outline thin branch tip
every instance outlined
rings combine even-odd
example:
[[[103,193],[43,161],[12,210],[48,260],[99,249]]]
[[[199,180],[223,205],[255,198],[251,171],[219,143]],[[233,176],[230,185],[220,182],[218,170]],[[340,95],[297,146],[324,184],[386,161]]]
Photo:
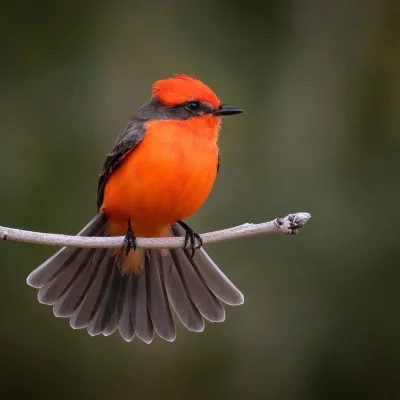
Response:
[[[200,235],[204,244],[226,241],[244,237],[266,234],[285,234],[296,235],[299,229],[305,225],[311,217],[310,213],[302,212],[290,214],[282,218],[277,218],[272,221],[257,224],[247,223],[232,228],[206,233]],[[29,243],[67,247],[113,248],[118,248],[124,245],[124,237],[96,237],[74,236],[67,235],[36,232],[4,227],[0,226],[0,239]],[[168,248],[184,248],[185,237],[166,237],[164,238],[137,238],[137,248],[151,248],[155,249]]]

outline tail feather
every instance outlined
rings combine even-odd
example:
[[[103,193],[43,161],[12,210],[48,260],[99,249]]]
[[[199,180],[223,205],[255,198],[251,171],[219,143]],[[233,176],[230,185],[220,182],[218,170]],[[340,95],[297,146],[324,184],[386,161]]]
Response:
[[[173,341],[176,337],[174,321],[173,320],[161,270],[163,268],[162,261],[162,257],[160,253],[154,250],[149,250],[149,257],[145,257],[146,284],[147,296],[147,303],[150,316],[155,330],[159,336],[168,341]]]
[[[171,256],[169,251],[163,258],[164,261],[163,265],[164,279],[166,290],[171,303],[179,319],[186,328],[191,331],[200,332],[204,330],[204,320],[201,314],[192,301],[187,292]]]
[[[198,310],[199,310],[203,317],[212,322],[222,322],[225,318],[225,310],[217,298],[206,286],[199,277],[182,249],[178,249],[176,250],[171,250],[171,254],[176,268],[188,295],[191,299]]]
[[[118,320],[117,313],[115,312],[112,317],[110,322],[106,328],[102,331],[102,333],[104,336],[108,336],[115,332],[118,328]]]
[[[204,250],[202,247],[194,254],[193,258],[190,257],[188,250],[185,250],[185,254],[190,260],[193,267],[211,291],[224,303],[234,306],[243,304],[244,298],[242,294],[223,273],[212,260]]]
[[[99,262],[95,266],[93,260],[102,260],[105,256],[108,250],[106,249],[99,249],[81,274],[76,280],[64,297],[57,301],[53,308],[54,314],[59,317],[70,317],[78,308],[82,303],[96,276],[100,266]]]
[[[122,281],[122,277],[116,265],[111,268],[111,276],[109,279],[108,285],[97,311],[95,317],[91,321],[87,329],[90,335],[94,336],[102,333],[108,326],[117,308],[118,300],[119,299]]]
[[[59,317],[69,317],[71,326],[75,329],[86,328],[90,335],[111,335],[117,328],[123,339],[129,342],[136,336],[147,343],[151,343],[155,332],[165,340],[173,341],[176,335],[171,310],[172,306],[183,325],[189,330],[199,332],[204,329],[204,319],[216,322],[225,320],[225,311],[221,302],[231,305],[243,304],[243,295],[220,270],[203,249],[197,250],[192,258],[188,250],[178,249],[160,251],[156,250],[145,250],[139,274],[124,274],[113,251],[107,249],[63,248],[31,273],[26,280],[28,284],[39,289],[38,298],[41,303],[52,305],[54,314]],[[85,236],[105,236],[107,218],[100,212],[78,235]],[[178,224],[171,226],[171,236],[185,236],[185,230]]]
[[[145,259],[149,257],[147,253],[146,254],[142,261],[142,266],[140,274],[136,276],[133,276],[131,298],[131,317],[133,326],[137,336],[146,343],[149,344],[152,342],[154,335],[153,325],[149,314],[147,300],[146,277],[147,272],[145,268]]]
[[[87,327],[96,314],[104,295],[108,285],[110,277],[112,273],[115,260],[111,252],[107,252],[105,257],[100,262],[100,266],[98,272],[89,289],[86,296],[81,305],[72,315],[70,321],[72,327],[76,329]]]
[[[240,305],[244,303],[244,298],[242,294],[223,273],[207,254],[203,248],[201,248],[195,251],[193,258],[191,256],[188,250],[184,250],[186,257],[190,262],[198,274],[203,280],[205,284],[220,300],[229,305]],[[185,230],[180,224],[173,224],[172,229],[175,236],[185,236]]]
[[[101,333],[105,336],[109,336],[119,328],[122,337],[126,340],[122,333],[121,323],[120,322],[120,318],[125,302],[127,298],[127,288],[129,283],[131,279],[130,275],[121,276],[121,286],[117,304],[112,317],[108,325]],[[130,300],[128,296],[129,321],[130,323]]]
[[[52,282],[60,273],[71,265],[79,254],[88,250],[89,249],[67,247],[63,247],[50,258],[37,268],[27,277],[27,284],[35,288],[40,288]],[[78,234],[78,236],[100,236],[104,234],[104,232],[106,221],[106,216],[102,213],[98,213]]]
[[[40,288],[38,294],[38,299],[40,303],[51,305],[55,304],[70,288],[79,277],[94,255],[95,250],[91,249],[87,249],[86,251],[81,251],[74,254],[67,260],[65,268],[48,284]]]
[[[119,330],[121,337],[125,340],[129,342],[133,339],[135,335],[135,331],[132,323],[131,314],[131,297],[133,292],[132,287],[132,282],[135,277],[131,274],[124,276],[123,285],[121,292],[117,309],[117,323],[119,326]]]

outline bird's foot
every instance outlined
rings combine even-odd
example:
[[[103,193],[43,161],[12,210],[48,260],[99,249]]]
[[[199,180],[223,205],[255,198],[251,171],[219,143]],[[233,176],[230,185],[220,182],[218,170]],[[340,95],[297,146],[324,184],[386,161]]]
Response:
[[[197,249],[201,248],[203,243],[202,239],[199,234],[189,227],[186,223],[182,221],[178,221],[178,222],[185,230],[186,231],[185,238],[184,248],[187,248],[189,243],[189,248],[192,250],[191,257],[193,257],[196,249]]]
[[[128,230],[125,237],[124,244],[124,249],[126,249],[126,256],[128,255],[131,249],[136,250],[137,246],[137,240],[132,229],[130,220],[128,220]]]

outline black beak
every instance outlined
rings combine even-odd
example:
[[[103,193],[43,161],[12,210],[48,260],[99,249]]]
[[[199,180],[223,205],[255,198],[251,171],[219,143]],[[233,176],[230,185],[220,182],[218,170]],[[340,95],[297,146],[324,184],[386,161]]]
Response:
[[[233,115],[238,114],[244,112],[244,110],[235,106],[221,105],[219,108],[211,112],[215,116],[222,116]]]

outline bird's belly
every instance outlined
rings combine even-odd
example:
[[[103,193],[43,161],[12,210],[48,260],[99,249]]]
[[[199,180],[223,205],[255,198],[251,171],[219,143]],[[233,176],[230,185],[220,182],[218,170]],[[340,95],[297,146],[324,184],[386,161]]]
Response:
[[[198,137],[176,133],[159,135],[155,132],[147,135],[138,146],[131,153],[127,155],[120,167],[112,174],[107,183],[105,190],[103,207],[109,219],[113,234],[122,234],[126,232],[127,221],[130,220],[134,231],[137,236],[161,236],[171,223],[187,217],[195,212],[204,202],[211,191],[216,175],[217,170],[218,150],[216,144]]]

